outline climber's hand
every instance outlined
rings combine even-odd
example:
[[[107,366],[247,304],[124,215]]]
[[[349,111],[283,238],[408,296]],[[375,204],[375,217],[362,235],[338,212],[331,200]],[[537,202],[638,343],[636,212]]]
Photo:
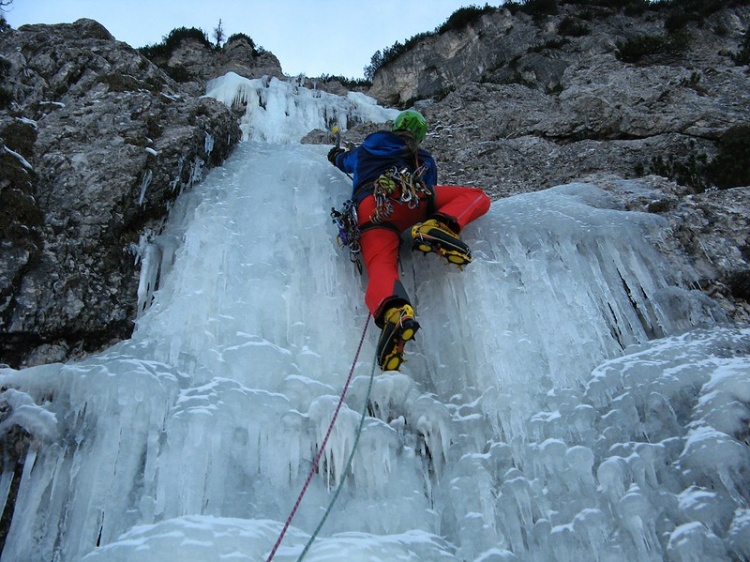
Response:
[[[340,154],[344,152],[345,152],[345,150],[339,147],[333,147],[329,152],[327,156],[328,160],[332,163],[330,164],[336,165],[336,157]]]

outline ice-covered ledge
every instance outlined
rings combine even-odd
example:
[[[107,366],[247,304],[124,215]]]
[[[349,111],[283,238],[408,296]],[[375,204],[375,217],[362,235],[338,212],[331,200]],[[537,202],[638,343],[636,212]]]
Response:
[[[306,88],[274,77],[251,79],[245,78],[233,72],[224,75],[207,83],[207,96],[218,100],[231,107],[245,107],[245,112],[240,122],[244,140],[278,143],[297,142],[314,129],[330,130],[333,124],[344,130],[357,123],[366,122],[384,122],[394,119],[399,110],[380,107],[374,99],[358,92],[349,92],[345,97],[318,90]]]

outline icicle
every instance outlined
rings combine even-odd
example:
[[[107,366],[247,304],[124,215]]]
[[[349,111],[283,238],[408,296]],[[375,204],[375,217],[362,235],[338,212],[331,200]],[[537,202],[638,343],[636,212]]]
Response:
[[[153,177],[152,171],[149,169],[145,171],[142,181],[140,189],[140,193],[138,201],[138,204],[142,206],[143,204],[147,189],[150,184],[152,180],[152,175]]]
[[[33,168],[29,162],[20,154],[3,145],[2,148],[5,152],[9,154],[15,158],[26,168],[33,171]]]
[[[182,173],[184,166],[184,156],[180,156],[178,160],[178,166],[176,174],[171,183],[171,191],[175,191],[179,185],[181,185],[182,178],[181,180]]]
[[[206,154],[207,158],[209,158],[214,148],[215,140],[213,136],[206,131],[204,145],[204,150]]]
[[[197,156],[191,164],[191,168],[189,180],[187,185],[191,188],[202,180],[203,176],[203,167],[205,163],[204,160]]]
[[[140,317],[151,304],[155,291],[157,290],[162,261],[162,253],[160,248],[153,240],[153,234],[149,229],[141,235],[138,247],[138,252],[136,260],[141,262],[141,267],[137,294],[138,298],[137,313],[137,317]]]

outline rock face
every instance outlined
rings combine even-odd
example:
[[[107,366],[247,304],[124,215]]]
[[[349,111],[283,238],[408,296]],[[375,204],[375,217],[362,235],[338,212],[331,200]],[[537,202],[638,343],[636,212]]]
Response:
[[[158,68],[127,45],[117,41],[99,23],[81,19],[73,24],[26,26],[0,34],[0,68],[5,102],[0,117],[0,361],[14,366],[59,361],[89,352],[130,335],[136,311],[138,278],[136,258],[140,238],[163,222],[171,200],[201,178],[203,168],[220,164],[241,136],[235,117],[221,103],[188,95]]]
[[[621,9],[603,7],[608,1],[585,3],[557,3],[553,13],[529,15],[516,6],[487,13],[464,27],[427,36],[394,60],[380,67],[374,74],[370,95],[387,104],[404,105],[420,100],[441,97],[470,83],[520,84],[555,95],[569,87],[566,75],[579,75],[593,85],[618,78],[600,74],[605,69],[588,66],[613,58],[627,40],[636,38],[666,36],[665,24],[676,12],[665,9],[646,10],[631,16]],[[695,23],[690,24],[673,36],[687,40],[685,44],[671,43],[644,53],[641,63],[664,64],[694,68],[710,68],[718,62],[722,67],[737,50],[749,23],[750,6],[739,6],[718,11]],[[582,71],[581,64],[590,69],[587,73]],[[632,53],[623,59],[634,58]]]
[[[196,96],[204,95],[207,81],[230,72],[234,72],[246,78],[259,78],[263,76],[272,76],[280,79],[284,77],[279,61],[272,53],[257,49],[242,34],[232,38],[220,49],[216,49],[194,39],[188,38],[180,41],[178,46],[167,56],[153,61],[169,73],[180,77],[180,84],[182,88]]]
[[[682,31],[686,49],[648,55],[634,63],[622,63],[622,44],[637,37],[666,37],[664,27],[669,12],[654,11],[630,18],[615,10],[598,9],[595,19],[589,7],[561,4],[556,15],[535,18],[520,11],[501,10],[484,16],[461,31],[451,31],[429,37],[376,72],[370,94],[384,103],[404,104],[415,101],[433,123],[433,140],[447,178],[466,177],[501,196],[548,187],[596,170],[610,170],[630,177],[638,171],[648,171],[654,157],[708,159],[715,155],[718,140],[733,125],[750,122],[750,77],[745,66],[737,66],[731,56],[739,50],[750,21],[750,7],[725,9]],[[440,102],[431,99],[440,93]]]

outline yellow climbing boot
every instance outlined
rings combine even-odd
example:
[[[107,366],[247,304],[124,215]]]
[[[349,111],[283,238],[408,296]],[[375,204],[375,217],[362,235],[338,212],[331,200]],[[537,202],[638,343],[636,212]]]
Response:
[[[434,251],[449,262],[462,268],[472,261],[470,249],[460,238],[458,234],[445,224],[437,219],[429,219],[423,223],[420,223],[411,228],[412,250],[418,250],[426,254]]]
[[[404,361],[403,356],[405,343],[413,338],[420,326],[414,318],[414,310],[410,305],[406,304],[398,307],[393,307],[387,310],[383,318],[384,323],[377,349],[378,363],[382,371],[396,371]]]

